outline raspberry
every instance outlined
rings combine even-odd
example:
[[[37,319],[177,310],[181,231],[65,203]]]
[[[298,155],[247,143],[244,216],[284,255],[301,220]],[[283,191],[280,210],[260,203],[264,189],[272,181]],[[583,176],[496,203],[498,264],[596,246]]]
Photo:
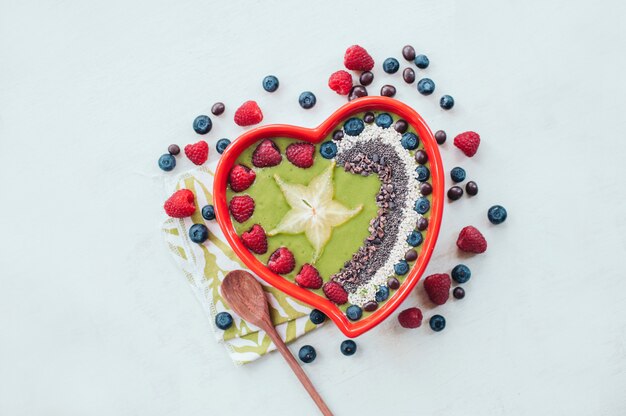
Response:
[[[191,162],[197,165],[202,165],[208,158],[209,148],[207,142],[202,140],[194,144],[189,144],[184,147],[185,154]]]
[[[305,288],[314,289],[318,289],[322,287],[323,281],[317,269],[308,263],[303,265],[299,273],[295,278],[296,283],[301,286]]]
[[[186,189],[182,189],[177,191],[165,201],[164,205],[164,209],[168,216],[175,218],[182,218],[190,216],[195,212],[196,208],[194,203],[195,197],[192,191]]]
[[[441,305],[445,304],[449,297],[449,293],[451,284],[451,280],[448,274],[442,273],[444,274],[434,274],[427,277],[424,281],[424,288],[430,300],[437,305]]]
[[[477,151],[480,144],[480,135],[472,131],[468,131],[457,135],[454,139],[454,145],[460,149],[466,156],[471,157],[475,155]]]
[[[263,115],[261,109],[255,101],[250,100],[243,103],[236,111],[234,115],[234,120],[237,125],[242,126],[248,126],[260,123],[263,119]]]
[[[358,45],[353,45],[348,48],[345,53],[344,58],[344,64],[347,69],[353,70],[370,71],[374,66],[374,61],[373,59],[364,48]]]
[[[249,219],[252,215],[254,211],[255,207],[255,202],[251,197],[247,195],[241,196],[234,196],[231,200],[229,204],[229,209],[232,215],[238,222],[242,223]]]
[[[314,162],[315,146],[309,143],[303,142],[298,143],[294,143],[289,145],[286,150],[286,156],[288,160],[296,166],[302,168],[308,168],[312,166]]]
[[[487,247],[487,242],[483,235],[481,234],[479,230],[472,226],[465,226],[461,231],[457,240],[457,247],[461,250],[466,252],[477,253],[482,253],[486,251]]]
[[[275,166],[281,163],[282,159],[279,148],[277,146],[274,142],[268,139],[264,139],[257,147],[254,151],[252,157],[252,162],[254,166],[262,168],[263,167],[270,167]]]
[[[333,302],[340,305],[345,304],[348,300],[348,295],[344,288],[337,282],[329,281],[323,285],[323,291],[327,298]]]
[[[268,261],[267,265],[269,269],[275,273],[280,274],[286,274],[291,272],[295,267],[295,259],[292,253],[285,247],[280,247],[271,254]]]
[[[353,85],[352,76],[348,72],[344,70],[340,70],[333,73],[330,77],[328,82],[328,86],[334,91],[338,94],[343,95],[347,95],[350,91]]]
[[[256,175],[254,171],[244,165],[235,165],[231,170],[229,174],[229,182],[231,189],[235,192],[240,192],[245,190],[251,186],[255,179]]]
[[[412,307],[404,310],[398,316],[398,320],[400,324],[403,328],[409,328],[411,329],[420,327],[423,319],[423,315],[420,309],[416,307]]]
[[[254,224],[251,229],[243,233],[241,237],[242,242],[248,249],[257,254],[262,254],[266,253],[268,248],[267,237],[265,232],[263,228],[258,224]]]

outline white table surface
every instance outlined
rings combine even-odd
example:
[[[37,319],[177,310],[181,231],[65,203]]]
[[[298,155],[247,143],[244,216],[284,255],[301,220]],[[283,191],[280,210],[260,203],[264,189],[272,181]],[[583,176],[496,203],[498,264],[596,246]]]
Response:
[[[622,415],[626,413],[626,189],[623,185],[626,142],[624,2],[616,1],[446,1],[362,2],[194,1],[48,1],[1,1],[0,7],[0,408],[1,415],[156,415],[315,414],[317,410],[276,353],[242,369],[233,366],[222,347],[215,343],[203,311],[159,239],[165,178],[155,161],[172,141],[183,145],[197,139],[190,122],[219,99],[227,103],[227,114],[215,119],[210,141],[242,132],[231,123],[235,106],[247,99],[257,99],[265,111],[265,120],[314,126],[345,101],[325,87],[328,74],[341,68],[344,49],[355,42],[364,45],[377,60],[374,92],[388,79],[398,87],[398,98],[414,106],[435,129],[444,128],[451,135],[472,128],[484,138],[477,156],[468,160],[448,142],[441,148],[447,169],[460,163],[480,185],[480,196],[447,205],[440,241],[427,272],[449,271],[459,260],[453,243],[460,227],[471,223],[483,230],[490,244],[487,254],[466,260],[474,273],[465,298],[431,310],[419,289],[402,306],[424,305],[425,316],[442,313],[449,323],[444,332],[402,330],[394,317],[358,339],[358,355],[346,358],[337,351],[343,336],[330,324],[291,345],[293,352],[306,343],[316,346],[319,358],[305,369],[337,415]],[[432,64],[425,72],[437,82],[437,93],[427,98],[379,69],[383,58],[397,56],[406,42],[430,56]],[[497,202],[509,208],[508,222],[496,228],[486,221],[486,209]],[[319,104],[310,112],[298,108],[297,95],[305,89],[316,92]],[[275,95],[266,94],[259,85],[263,75],[278,74],[282,86]],[[458,103],[450,113],[437,108],[438,96],[450,92]],[[181,157],[176,173],[191,167]]]

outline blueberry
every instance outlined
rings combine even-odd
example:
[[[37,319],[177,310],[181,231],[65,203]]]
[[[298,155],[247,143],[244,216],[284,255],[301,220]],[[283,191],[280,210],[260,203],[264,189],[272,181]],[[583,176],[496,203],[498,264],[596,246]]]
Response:
[[[422,244],[423,240],[423,237],[421,232],[415,230],[408,236],[407,241],[407,243],[412,246],[416,247]]]
[[[411,132],[407,132],[402,135],[401,143],[404,148],[410,150],[414,150],[418,147],[419,141],[418,137],[415,134]]]
[[[325,141],[327,142],[322,143],[319,150],[322,157],[326,159],[331,159],[335,157],[337,153],[337,146],[334,142],[330,141]]]
[[[309,91],[304,91],[306,92],[301,93],[299,97],[299,103],[301,107],[305,109],[309,109],[315,106],[316,102],[316,97],[313,93]]]
[[[455,103],[453,97],[449,95],[443,95],[440,100],[440,107],[446,110],[452,109]]]
[[[415,57],[414,62],[417,67],[421,69],[426,69],[429,65],[429,59],[426,55],[420,54]]]
[[[210,131],[212,127],[212,123],[210,118],[206,115],[201,115],[197,117],[196,117],[193,123],[193,128],[196,133],[201,134],[206,134]]]
[[[387,73],[392,74],[397,72],[399,68],[399,63],[397,59],[393,58],[387,58],[383,63],[383,70]]]
[[[324,322],[326,318],[326,316],[324,313],[317,309],[313,309],[310,313],[309,317],[312,323],[318,325]]]
[[[432,330],[437,332],[441,331],[445,328],[446,322],[444,317],[440,315],[434,315],[429,319],[429,324]]]
[[[262,84],[265,91],[269,92],[273,92],[277,90],[279,86],[279,82],[277,77],[272,75],[267,75],[263,80]]]
[[[209,236],[209,232],[207,227],[203,224],[193,224],[189,230],[189,236],[192,241],[196,243],[202,243],[207,240]]]
[[[209,221],[215,219],[215,210],[213,205],[207,205],[203,207],[201,212],[204,219]]]
[[[469,280],[471,276],[471,272],[469,268],[465,265],[463,264],[459,264],[453,268],[451,272],[451,276],[456,282],[461,284],[465,283]]]
[[[506,209],[502,206],[498,205],[495,205],[488,209],[488,218],[491,223],[495,225],[501,224],[505,221],[507,217],[507,213]]]
[[[352,136],[356,136],[360,134],[364,129],[364,121],[359,118],[349,118],[344,124],[344,131],[346,135]]]
[[[226,138],[221,138],[223,139],[218,140],[216,144],[216,149],[219,154],[222,154],[226,149],[231,142],[230,140]]]
[[[428,199],[424,197],[422,197],[417,200],[415,204],[415,211],[422,215],[429,211],[430,207],[430,203]]]
[[[417,177],[416,177],[418,181],[423,182],[427,181],[430,177],[430,172],[428,168],[424,165],[419,165],[415,170],[417,174]]]
[[[434,92],[435,88],[435,84],[431,79],[427,78],[423,78],[418,82],[417,86],[418,92],[424,95],[430,95]]]
[[[166,154],[161,155],[158,161],[158,166],[164,171],[170,171],[174,169],[176,165],[176,160],[174,156],[168,153]]]
[[[408,263],[403,260],[394,265],[394,270],[397,275],[404,275],[408,273],[409,267]]]
[[[226,330],[230,328],[231,327],[233,323],[233,319],[231,315],[227,312],[221,312],[216,315],[215,319],[215,323],[218,328],[222,330]]]
[[[383,285],[379,286],[378,290],[375,294],[375,298],[376,302],[382,302],[386,300],[388,298],[389,294],[389,289],[386,285]]]
[[[300,360],[305,363],[310,363],[315,360],[316,356],[316,352],[314,348],[312,346],[308,345],[304,345],[304,346],[300,348],[298,355]]]
[[[350,356],[354,354],[356,354],[355,353],[357,349],[357,344],[352,340],[346,340],[341,343],[340,348],[341,353],[346,356]]]
[[[362,316],[362,308],[356,305],[352,305],[347,308],[346,312],[347,318],[353,321],[359,320]]]
[[[461,287],[456,287],[453,291],[453,295],[455,299],[463,299],[465,296],[465,290]]]
[[[466,177],[466,173],[464,169],[460,167],[455,167],[451,170],[450,175],[453,182],[458,183],[464,181]]]
[[[393,119],[391,115],[387,113],[382,113],[377,116],[376,117],[376,125],[377,125],[382,128],[389,128],[393,122]]]

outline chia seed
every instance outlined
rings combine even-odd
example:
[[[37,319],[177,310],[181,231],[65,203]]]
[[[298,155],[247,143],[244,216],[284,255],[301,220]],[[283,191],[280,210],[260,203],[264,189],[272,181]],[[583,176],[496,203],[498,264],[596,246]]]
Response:
[[[377,217],[371,220],[368,229],[370,234],[365,240],[363,245],[344,266],[340,271],[330,278],[339,283],[350,293],[354,293],[359,286],[369,281],[372,277],[372,272],[383,266],[387,261],[397,237],[401,219],[394,210],[399,206],[404,206],[407,192],[408,177],[403,169],[394,170],[393,166],[399,166],[403,163],[392,146],[376,141],[367,141],[356,145],[337,156],[337,164],[343,167],[346,172],[367,176],[373,173],[377,174],[382,183],[376,198],[378,208]]]

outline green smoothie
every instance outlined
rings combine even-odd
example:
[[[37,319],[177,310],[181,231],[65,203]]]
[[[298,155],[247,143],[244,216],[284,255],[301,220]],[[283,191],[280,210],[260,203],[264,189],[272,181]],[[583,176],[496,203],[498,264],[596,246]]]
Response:
[[[332,235],[315,265],[325,282],[344,265],[361,246],[369,233],[368,229],[369,223],[377,214],[376,196],[380,189],[380,181],[376,175],[365,176],[355,175],[345,172],[342,167],[336,166],[334,170],[333,179],[335,200],[350,209],[362,206],[361,211],[345,223],[333,228]],[[290,208],[274,178],[275,174],[290,183],[308,185],[309,181],[330,166],[333,161],[320,157],[318,144],[316,147],[315,162],[312,167],[305,169],[299,168],[288,161],[284,155],[285,148],[295,140],[284,138],[275,138],[274,143],[280,148],[284,161],[277,166],[259,169],[253,166],[251,160],[255,146],[250,147],[239,156],[237,163],[245,165],[255,170],[257,176],[253,185],[242,193],[235,193],[228,189],[227,196],[228,201],[235,195],[248,194],[255,200],[255,210],[253,216],[244,223],[233,222],[235,230],[239,235],[248,230],[255,224],[259,224],[267,231],[275,228]],[[255,255],[262,263],[266,264],[270,255],[278,248],[282,246],[288,247],[295,257],[297,266],[295,270],[286,276],[293,280],[303,264],[311,261],[314,253],[314,249],[304,234],[291,235],[287,234],[268,236],[268,252],[262,255]]]
[[[369,229],[369,222],[376,217],[379,209],[375,200],[380,191],[381,182],[376,174],[364,176],[346,172],[341,166],[335,166],[333,172],[334,200],[350,210],[362,207],[360,211],[344,223],[333,228],[331,236],[314,265],[317,269],[325,282],[333,275],[339,272],[347,261],[356,253],[370,234]],[[238,158],[236,163],[244,165],[254,170],[256,174],[255,182],[245,191],[237,193],[227,188],[227,198],[228,202],[233,196],[247,194],[255,200],[255,210],[251,218],[242,224],[233,219],[234,230],[240,235],[256,224],[260,224],[267,233],[277,227],[283,218],[291,209],[276,179],[276,175],[284,182],[306,186],[316,177],[329,168],[334,161],[323,158],[319,152],[319,144],[315,146],[314,164],[310,168],[302,169],[289,162],[285,155],[286,147],[298,140],[284,138],[271,138],[280,150],[284,160],[275,167],[257,168],[252,164],[252,155],[256,147],[255,143],[244,151]],[[294,254],[296,266],[292,272],[283,276],[293,281],[304,263],[310,263],[316,252],[304,233],[294,234],[279,233],[274,235],[268,235],[268,251],[261,255],[254,254],[263,264],[267,264],[270,255],[281,246],[287,247]],[[413,127],[409,125],[407,132],[418,134]],[[394,276],[402,283],[407,275]],[[337,305],[344,312],[349,304]],[[319,289],[312,291],[324,297],[323,291]],[[425,240],[428,234],[426,230],[421,232]],[[417,150],[424,148],[421,139]],[[421,251],[421,245],[415,248],[419,255]],[[372,312],[363,311],[363,318]],[[394,121],[399,119],[398,115],[392,114]],[[333,140],[330,134],[324,141]],[[362,118],[364,113],[352,116]],[[430,211],[423,216],[430,218]],[[416,151],[408,151],[412,157]],[[432,195],[428,195],[428,200],[432,202]],[[430,169],[430,162],[424,165]],[[414,262],[410,262],[410,266],[414,267]]]

